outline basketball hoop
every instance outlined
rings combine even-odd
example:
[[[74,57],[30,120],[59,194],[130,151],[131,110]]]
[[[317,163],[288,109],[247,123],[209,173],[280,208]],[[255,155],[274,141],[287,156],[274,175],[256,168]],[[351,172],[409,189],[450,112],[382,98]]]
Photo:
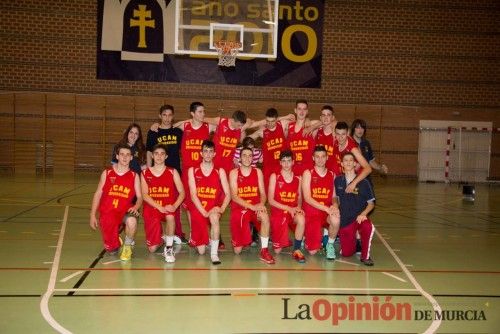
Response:
[[[237,41],[220,40],[213,43],[218,53],[219,60],[218,65],[228,67],[235,66],[236,57],[242,45],[241,43]]]

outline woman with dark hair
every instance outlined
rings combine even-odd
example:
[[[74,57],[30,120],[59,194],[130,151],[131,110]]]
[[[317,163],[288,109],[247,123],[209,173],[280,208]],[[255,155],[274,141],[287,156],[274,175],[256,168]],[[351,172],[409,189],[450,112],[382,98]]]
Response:
[[[351,125],[350,134],[353,139],[357,142],[360,150],[363,156],[374,170],[376,170],[382,174],[387,174],[388,170],[387,165],[383,164],[376,163],[370,143],[366,138],[366,130],[367,126],[365,121],[361,119],[355,119]]]
[[[143,142],[142,132],[140,126],[135,123],[131,123],[127,128],[124,133],[121,139],[118,143],[113,149],[111,164],[117,164],[116,153],[116,148],[120,145],[128,145],[131,149],[133,158],[130,164],[130,169],[139,174],[140,174],[142,169],[146,167],[146,150],[145,146]]]

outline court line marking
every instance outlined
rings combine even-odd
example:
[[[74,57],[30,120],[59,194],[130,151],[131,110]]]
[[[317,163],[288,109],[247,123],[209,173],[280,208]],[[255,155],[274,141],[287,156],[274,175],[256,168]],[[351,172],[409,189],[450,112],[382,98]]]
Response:
[[[421,286],[405,265],[397,255],[392,249],[387,242],[376,229],[375,232],[380,240],[384,245],[406,275],[410,281],[419,292],[430,302],[432,306],[434,311],[441,314],[442,310],[441,307],[431,294],[427,293]],[[429,333],[435,333],[441,324],[441,320],[439,317],[438,319],[434,318],[434,319],[428,328],[424,332],[425,334]]]
[[[67,334],[71,334],[71,332],[60,325],[52,316],[49,309],[48,303],[50,298],[53,294],[57,278],[57,274],[59,266],[64,236],[68,217],[69,210],[69,206],[66,206],[65,208],[61,230],[58,241],[51,270],[50,278],[48,284],[47,289],[42,298],[40,302],[40,308],[42,315],[49,325],[55,330],[60,333]]]
[[[60,282],[66,282],[71,279],[85,272],[83,271],[78,271],[72,274],[67,276],[59,281]]]
[[[55,292],[69,292],[73,291],[84,292],[89,292],[122,291],[170,291],[174,292],[179,291],[404,291],[419,292],[419,289],[405,288],[332,288],[310,287],[232,287],[217,287],[215,288],[86,288],[54,289]]]
[[[408,282],[402,278],[399,277],[395,275],[391,274],[387,272],[380,272],[383,274],[389,276],[398,280],[402,282],[406,282],[404,283]]]
[[[339,259],[337,259],[334,261],[341,263],[347,264],[355,266],[359,266],[359,264],[343,260]]]
[[[107,265],[112,263],[121,262],[121,261],[119,258],[118,260],[114,260],[101,263],[104,265]]]

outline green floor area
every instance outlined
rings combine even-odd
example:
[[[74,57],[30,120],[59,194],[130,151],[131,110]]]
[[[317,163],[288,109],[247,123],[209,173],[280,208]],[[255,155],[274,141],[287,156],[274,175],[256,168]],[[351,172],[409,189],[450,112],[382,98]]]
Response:
[[[228,248],[220,253],[222,265],[213,266],[208,255],[200,256],[186,245],[176,246],[176,264],[165,263],[161,253],[150,254],[145,246],[141,220],[132,261],[123,263],[117,256],[104,254],[100,234],[89,228],[90,201],[98,181],[98,175],[59,178],[7,177],[0,178],[0,333],[141,333],[167,331],[174,333],[308,333],[326,332],[415,333],[427,332],[454,333],[497,333],[500,328],[500,262],[497,257],[500,250],[500,185],[476,184],[476,201],[464,201],[460,185],[425,184],[399,179],[375,179],[377,206],[371,217],[376,227],[372,247],[373,267],[365,267],[356,256],[348,258],[339,257],[335,262],[326,261],[323,254],[306,255],[306,264],[295,263],[288,248],[276,257],[276,265],[267,265],[259,261],[258,247],[252,247],[235,256],[231,249],[227,214],[221,223],[222,235]],[[190,231],[183,215],[184,229]]]

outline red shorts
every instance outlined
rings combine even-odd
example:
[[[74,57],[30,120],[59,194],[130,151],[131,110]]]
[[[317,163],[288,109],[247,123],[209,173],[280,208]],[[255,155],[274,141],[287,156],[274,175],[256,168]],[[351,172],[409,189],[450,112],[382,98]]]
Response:
[[[164,232],[163,230],[162,223],[166,221],[166,216],[171,216],[175,217],[175,213],[162,214],[162,213],[155,209],[149,210],[145,209],[143,213],[145,235],[146,243],[148,247],[157,246],[161,245],[163,242],[162,236]]]
[[[272,210],[270,219],[271,225],[271,232],[270,236],[273,244],[274,249],[280,248],[284,248],[288,247],[292,245],[289,238],[289,230],[293,232],[295,231],[296,226],[290,213],[279,210]]]
[[[104,245],[105,251],[114,251],[120,247],[119,234],[120,225],[121,225],[127,212],[113,211],[109,211],[111,212],[101,213],[99,218],[101,233]]]
[[[205,217],[200,213],[198,209],[197,210],[193,204],[189,211],[191,218],[191,227],[189,244],[196,247],[196,246],[209,245],[209,237],[208,228],[210,227],[210,223],[209,218]]]
[[[326,212],[319,210],[315,208],[308,207],[304,208],[305,216],[305,221],[306,221],[304,234],[305,240],[305,248],[310,251],[318,250],[322,247],[323,228],[328,228],[329,226],[327,221],[328,215]]]
[[[232,247],[243,247],[248,246],[252,243],[252,238],[250,228],[250,222],[254,225],[259,232],[260,230],[260,223],[257,218],[257,215],[254,211],[246,209],[245,210],[237,209],[232,209],[230,217],[230,227],[232,238]]]

